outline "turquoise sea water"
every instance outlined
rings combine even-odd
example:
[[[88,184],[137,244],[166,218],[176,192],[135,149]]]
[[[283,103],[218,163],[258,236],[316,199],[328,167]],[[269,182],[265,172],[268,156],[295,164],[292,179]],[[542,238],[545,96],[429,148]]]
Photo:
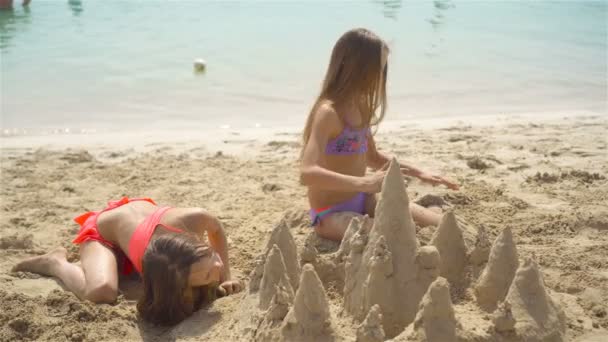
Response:
[[[354,27],[369,27],[389,42],[392,52],[389,61],[389,120],[428,117],[585,110],[606,114],[607,78],[607,37],[608,1],[401,1],[397,0],[373,1],[125,1],[33,0],[28,10],[16,5],[13,11],[0,11],[1,85],[1,126],[5,135],[62,130],[131,130],[137,128],[170,129],[229,126],[236,127],[301,125],[318,90],[334,43],[343,32]],[[209,66],[204,74],[193,73],[193,60],[204,58]]]

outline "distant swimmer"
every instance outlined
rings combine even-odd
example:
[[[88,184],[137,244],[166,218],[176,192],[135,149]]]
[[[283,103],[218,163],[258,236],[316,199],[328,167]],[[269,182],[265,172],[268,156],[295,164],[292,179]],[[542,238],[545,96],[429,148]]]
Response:
[[[13,5],[13,0],[0,0],[0,9],[12,9]],[[28,6],[31,0],[23,0],[22,3],[23,6]]]

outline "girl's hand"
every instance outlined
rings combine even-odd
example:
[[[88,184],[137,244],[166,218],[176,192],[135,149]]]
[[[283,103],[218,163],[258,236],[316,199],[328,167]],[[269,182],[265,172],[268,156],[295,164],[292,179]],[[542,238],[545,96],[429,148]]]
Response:
[[[379,171],[372,174],[362,177],[362,182],[363,182],[361,190],[366,193],[377,193],[381,191],[383,181],[386,175],[386,171]]]
[[[457,190],[459,189],[459,185],[443,177],[426,173],[422,172],[418,177],[419,179],[424,182],[429,183],[434,186],[443,184],[447,187],[452,190]]]
[[[218,293],[220,297],[222,297],[236,293],[240,292],[244,287],[244,285],[241,281],[237,280],[230,280],[223,282],[218,288]]]
[[[386,163],[383,167],[374,173],[363,177],[363,182],[362,191],[368,193],[379,193],[382,188],[382,184],[388,170],[390,163]]]

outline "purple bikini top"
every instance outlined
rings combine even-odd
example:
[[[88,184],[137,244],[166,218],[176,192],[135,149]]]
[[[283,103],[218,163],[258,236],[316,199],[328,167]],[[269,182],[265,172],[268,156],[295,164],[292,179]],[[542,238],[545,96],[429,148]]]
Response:
[[[367,152],[368,144],[367,135],[371,130],[367,127],[360,129],[353,129],[346,124],[343,131],[335,138],[329,141],[324,152],[327,154],[336,155],[346,155],[363,154]]]

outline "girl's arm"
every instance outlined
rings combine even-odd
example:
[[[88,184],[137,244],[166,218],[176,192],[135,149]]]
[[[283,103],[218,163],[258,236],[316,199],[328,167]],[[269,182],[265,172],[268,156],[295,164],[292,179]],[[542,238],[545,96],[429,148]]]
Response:
[[[403,174],[406,175],[416,177],[425,182],[437,185],[442,184],[453,190],[459,190],[459,185],[443,177],[428,173],[418,168],[411,164],[403,162],[400,162],[400,168]],[[368,135],[368,148],[367,157],[369,166],[374,169],[380,169],[391,160],[388,156],[377,149],[373,135],[372,136],[371,131]]]
[[[382,180],[385,177],[383,172],[377,173],[369,176],[359,177],[347,175],[332,171],[322,166],[321,165],[321,159],[332,132],[338,131],[341,127],[341,123],[339,118],[333,109],[327,105],[321,105],[317,111],[314,117],[310,136],[303,152],[300,173],[301,184],[311,187],[334,191],[357,192],[376,192],[380,191]]]
[[[211,215],[211,218],[208,230],[208,237],[210,246],[219,254],[222,261],[224,265],[223,271],[223,275],[221,278],[221,282],[227,281],[232,279],[228,254],[228,245],[225,233],[223,228],[219,220]]]
[[[220,221],[212,215],[205,212],[203,215],[204,217],[204,224],[210,246],[219,254],[224,265],[220,279],[220,285],[217,290],[220,296],[228,295],[239,292],[243,289],[243,285],[240,281],[232,279],[228,255],[228,245],[225,232]]]
[[[199,227],[203,230],[207,232],[207,236],[210,247],[216,252],[218,253],[224,265],[223,271],[221,277],[221,282],[231,280],[231,276],[228,252],[228,245],[225,233],[220,221],[216,217],[205,211],[203,211],[200,215],[202,219]]]
[[[371,168],[376,170],[381,168],[391,161],[391,158],[377,149],[374,137],[370,132],[368,135],[368,149],[367,156],[368,164]],[[406,175],[416,177],[424,173],[422,170],[408,163],[400,162],[400,167],[403,174]]]

